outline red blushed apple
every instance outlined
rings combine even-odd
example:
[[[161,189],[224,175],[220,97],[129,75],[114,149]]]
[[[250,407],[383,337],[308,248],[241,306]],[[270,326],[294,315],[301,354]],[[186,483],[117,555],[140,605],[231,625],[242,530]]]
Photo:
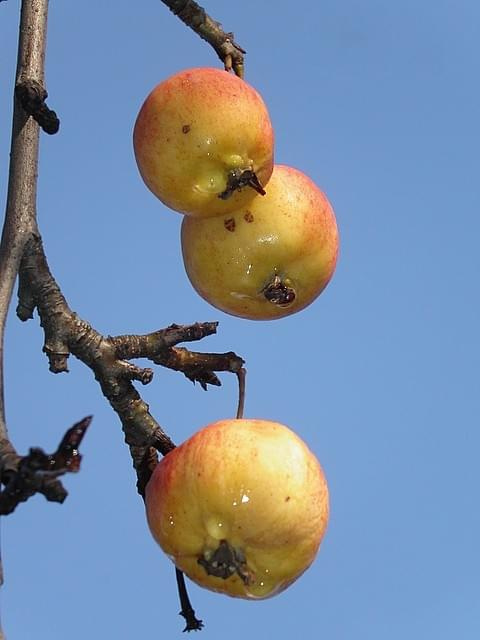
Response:
[[[273,132],[267,108],[259,94],[243,80],[225,71],[212,68],[197,68],[180,72],[164,81],[154,88],[141,107],[134,127],[133,140],[136,160],[141,175],[148,188],[168,207],[185,214],[201,217],[221,215],[238,208],[252,199],[257,191],[262,192],[270,177],[273,167]]]
[[[291,167],[276,164],[265,197],[256,196],[252,201],[227,215],[206,219],[183,218],[181,240],[185,268],[192,285],[201,296],[214,306],[232,315],[255,320],[265,320],[279,318],[295,313],[306,307],[323,291],[333,274],[337,259],[339,240],[335,215],[324,193],[303,173]]]
[[[314,560],[327,525],[329,508],[327,484],[319,462],[303,441],[290,429],[278,423],[265,420],[232,419],[211,423],[164,457],[156,467],[146,489],[146,511],[150,530],[162,549],[187,576],[203,587],[240,598],[267,598],[285,589],[303,573]]]

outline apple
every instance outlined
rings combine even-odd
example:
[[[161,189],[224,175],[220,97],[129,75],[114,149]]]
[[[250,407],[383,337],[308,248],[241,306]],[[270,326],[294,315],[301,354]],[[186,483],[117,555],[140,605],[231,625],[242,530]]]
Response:
[[[251,200],[257,192],[262,194],[273,170],[273,130],[267,109],[260,95],[245,81],[223,70],[212,68],[195,68],[180,72],[157,85],[146,99],[137,117],[133,134],[134,151],[140,173],[146,185],[166,206],[185,214],[201,217],[222,215],[236,209]]]
[[[148,523],[154,538],[179,569],[200,586],[235,597],[251,599],[267,598],[285,589],[299,577],[313,562],[326,529],[329,512],[328,489],[324,474],[316,457],[296,434],[284,425],[267,420],[227,419],[206,426],[164,457],[155,468],[146,489],[145,502]]]
[[[254,320],[266,320],[284,317],[299,311],[311,303],[323,290],[333,275],[337,259],[339,240],[335,215],[324,193],[303,173],[293,168],[282,165],[275,165],[266,196],[254,198],[251,202],[224,216],[205,219],[185,217],[182,223],[181,238],[183,257],[186,272],[193,286],[200,295],[215,307],[233,315]]]

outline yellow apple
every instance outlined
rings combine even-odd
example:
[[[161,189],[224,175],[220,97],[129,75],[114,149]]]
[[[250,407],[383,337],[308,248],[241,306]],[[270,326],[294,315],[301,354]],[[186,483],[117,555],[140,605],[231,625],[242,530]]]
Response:
[[[200,217],[223,215],[250,201],[258,191],[262,194],[273,170],[273,132],[267,108],[259,94],[243,80],[223,70],[212,68],[196,68],[180,72],[157,85],[145,100],[136,120],[133,136],[134,151],[140,173],[148,188],[167,206],[182,213]]]
[[[236,597],[258,599],[270,597],[285,589],[307,569],[314,559],[327,526],[329,508],[327,484],[318,460],[297,435],[284,425],[266,420],[230,419],[213,423],[199,431],[159,462],[146,488],[146,509],[149,526],[154,538],[179,569],[202,587]]]
[[[279,318],[295,313],[310,304],[324,289],[332,276],[336,265],[339,241],[335,215],[325,195],[305,174],[291,167],[276,164],[265,197],[256,197],[248,204],[225,216],[206,219],[183,218],[181,240],[185,268],[192,285],[201,296],[215,307],[233,315],[255,320],[265,320]]]

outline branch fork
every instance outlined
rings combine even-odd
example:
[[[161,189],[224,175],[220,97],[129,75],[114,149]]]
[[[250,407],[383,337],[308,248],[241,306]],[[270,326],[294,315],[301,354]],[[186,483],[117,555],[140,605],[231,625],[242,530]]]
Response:
[[[164,455],[176,446],[150,414],[148,405],[143,401],[132,383],[138,381],[145,385],[151,382],[154,370],[131,364],[130,359],[145,358],[152,362],[183,373],[190,381],[197,382],[206,390],[209,385],[220,386],[220,381],[215,372],[224,371],[237,374],[244,364],[244,360],[231,351],[223,354],[193,352],[183,347],[176,347],[179,343],[199,340],[216,332],[218,323],[208,322],[184,326],[173,324],[166,328],[144,335],[103,336],[71,310],[50,271],[39,235],[33,233],[26,243],[19,271],[19,281],[17,315],[23,321],[33,317],[33,310],[37,309],[45,336],[44,351],[48,358],[50,370],[55,373],[68,372],[67,361],[71,353],[91,369],[100,385],[103,393],[121,420],[126,441],[129,446],[137,476],[139,493],[143,495],[146,483],[157,460],[152,448]]]

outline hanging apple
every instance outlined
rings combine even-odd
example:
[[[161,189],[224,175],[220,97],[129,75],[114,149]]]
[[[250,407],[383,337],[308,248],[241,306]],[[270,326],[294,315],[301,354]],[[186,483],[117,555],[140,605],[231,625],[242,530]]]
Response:
[[[152,534],[163,550],[186,575],[205,588],[242,598],[267,598],[285,589],[307,569],[314,559],[327,526],[329,509],[327,484],[319,462],[303,441],[290,429],[278,423],[265,420],[232,419],[216,422],[202,429],[163,458],[156,467],[146,489],[146,513]]]
[[[212,68],[194,68],[176,74],[156,86],[145,100],[136,120],[133,136],[134,151],[140,173],[146,185],[166,206],[185,214],[200,217],[223,215],[247,203],[258,193],[263,193],[273,170],[273,132],[267,108],[259,94],[243,80],[223,70]]]
[[[205,219],[183,218],[181,237],[184,264],[187,274],[195,290],[213,306],[233,315],[254,320],[266,320],[284,317],[297,312],[309,305],[324,289],[333,275],[337,259],[339,240],[335,215],[324,193],[303,173],[291,167],[276,165],[268,185],[268,194],[263,197],[257,196],[251,202],[224,216]]]

